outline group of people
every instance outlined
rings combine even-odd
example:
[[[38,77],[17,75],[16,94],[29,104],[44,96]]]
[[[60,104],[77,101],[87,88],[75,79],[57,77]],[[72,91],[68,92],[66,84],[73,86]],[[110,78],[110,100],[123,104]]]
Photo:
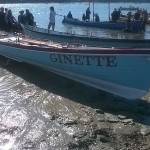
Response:
[[[90,16],[91,12],[89,7],[86,9],[86,13],[82,15],[82,21],[90,21]],[[100,22],[100,19],[98,14],[96,14],[98,13],[94,14],[94,21],[96,22]]]
[[[10,9],[6,9],[8,8],[1,7],[0,10],[0,30],[7,31],[7,32],[11,32],[11,31],[13,32],[17,30],[17,31],[20,30],[21,30],[21,28],[20,24],[25,24],[32,25],[32,27],[35,23],[34,22],[34,18],[32,14],[27,8],[26,11],[25,15],[23,10],[18,12],[21,13],[18,16],[18,20],[16,20],[12,13],[12,10]]]
[[[27,9],[26,9],[24,14],[24,10],[19,11],[20,14],[18,16],[18,23],[23,24],[27,24],[33,26],[35,26],[34,17],[32,13]]]
[[[9,9],[2,7],[0,9],[0,29],[3,30],[10,32],[13,27],[16,26],[17,21],[16,20],[12,14],[12,11]]]
[[[121,9],[119,8],[118,10],[115,8],[111,15],[111,21],[116,22],[120,19],[121,16],[124,16],[126,18],[127,28],[128,29],[130,30],[131,28],[131,21],[137,21],[138,24],[140,22],[141,23],[141,27],[144,32],[145,30],[145,26],[148,18],[148,14],[147,10],[144,10],[140,9],[142,10],[137,9],[135,13],[133,15],[131,11],[126,14],[128,15],[124,15],[121,13]]]
[[[89,6],[86,10],[86,13],[82,15],[82,21],[90,21],[90,16],[91,12]],[[94,21],[96,22],[100,22],[100,19],[98,14],[96,14],[98,13],[94,14]],[[69,19],[73,19],[73,16],[70,10],[68,14],[67,15],[68,20]]]
[[[133,15],[132,12],[128,12],[127,17],[127,29],[131,29],[131,20],[137,21],[141,23],[141,28],[144,32],[145,30],[145,28],[148,17],[148,12],[146,10],[142,10],[141,12],[141,10],[137,10]]]
[[[119,8],[117,11],[116,7],[113,12],[111,14],[111,19],[113,22],[117,22],[117,21],[120,17],[121,13],[121,9]]]
[[[36,25],[34,21],[34,17],[32,13],[27,9],[26,9],[24,13],[24,10],[19,11],[18,20],[16,20],[12,13],[11,9],[9,9],[1,7],[0,10],[0,30],[4,30],[9,32],[14,28],[20,28],[19,24],[27,24],[33,26],[35,26]],[[145,26],[148,16],[148,14],[146,10],[137,10],[134,14],[133,16],[131,12],[128,13],[126,18],[127,22],[127,28],[130,28],[130,23],[132,19],[137,21],[141,21],[143,30],[145,30]],[[55,19],[56,13],[53,6],[51,6],[50,9],[49,19],[48,30],[49,31],[51,27],[54,32],[55,24]],[[122,9],[118,9],[118,10],[115,8],[111,15],[111,21],[116,22],[117,22],[121,15],[122,15],[121,10]],[[88,7],[85,14],[83,14],[82,19],[84,21],[90,21],[90,16],[91,12],[89,7]],[[100,22],[100,19],[98,13],[94,14],[94,21],[96,22]],[[69,11],[68,15],[67,13],[67,18],[69,19],[73,19],[73,17],[71,11]]]
[[[145,26],[148,19],[148,14],[147,10],[143,10],[145,9],[141,10],[143,9],[137,9],[137,10],[133,16],[132,16],[132,12],[131,15],[133,18],[133,19],[137,21],[141,21],[142,25],[142,28],[144,32],[145,30]]]

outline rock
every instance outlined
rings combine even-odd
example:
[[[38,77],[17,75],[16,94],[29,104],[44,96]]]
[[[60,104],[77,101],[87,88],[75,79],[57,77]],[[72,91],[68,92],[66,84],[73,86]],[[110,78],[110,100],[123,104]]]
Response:
[[[23,147],[25,149],[31,149],[35,148],[35,143],[34,143],[31,141],[26,141]]]
[[[122,120],[127,118],[127,117],[122,115],[118,115],[118,118]]]
[[[105,118],[103,114],[97,114],[95,115],[97,120],[100,122],[105,122],[106,119]]]
[[[78,148],[80,146],[78,144],[73,142],[70,142],[66,145],[68,145],[68,150],[73,150]]]
[[[60,134],[59,130],[55,129],[50,129],[47,131],[48,135],[48,136],[53,137],[58,137]]]
[[[89,132],[81,131],[77,132],[73,135],[73,138],[75,138],[77,144],[79,149],[81,149],[84,148],[82,149],[86,148],[87,149],[89,145],[91,145],[94,141],[95,140],[91,137]]]
[[[92,115],[91,108],[90,107],[82,106],[84,107],[80,107],[80,108],[83,114],[84,113],[86,115]]]
[[[121,121],[123,122],[121,123],[128,124],[130,124],[128,123],[133,124],[133,119],[125,119]]]
[[[106,116],[106,120],[112,123],[120,122],[119,121],[119,119],[115,116],[111,114],[108,114],[107,112]]]
[[[79,149],[83,150],[88,149],[90,144],[91,146],[94,142],[94,139],[91,138],[89,132],[81,131],[78,132],[76,132],[73,136],[74,139],[75,137],[76,142],[72,142],[68,144],[68,146],[69,150],[74,150],[72,149],[77,150],[81,150]]]
[[[102,114],[104,114],[104,111],[100,109],[95,109],[96,112]]]
[[[56,116],[55,115],[51,115],[50,118],[50,120],[55,120],[56,118]]]
[[[109,142],[109,138],[107,136],[101,135],[97,135],[97,140],[98,140],[105,143],[105,142]]]
[[[125,126],[120,128],[119,128],[115,130],[115,133],[119,135],[133,135],[138,133],[139,132],[139,128],[134,126],[128,125]]]
[[[52,112],[51,113],[49,116],[49,119],[53,121],[54,120],[60,117],[60,115],[56,113]]]
[[[79,123],[83,124],[81,125],[86,125],[90,124],[93,120],[92,117],[88,116],[83,116],[83,117],[79,119]]]
[[[77,120],[75,119],[69,119],[71,120],[66,120],[63,122],[65,126],[66,125],[72,125],[77,124]]]
[[[146,146],[144,148],[144,150],[150,150],[150,143],[146,144]]]
[[[140,130],[140,131],[142,135],[146,136],[150,134],[150,128],[147,128],[145,127]]]
[[[73,138],[77,138],[78,139],[82,138],[87,135],[87,132],[83,131],[78,131],[80,132],[76,132],[73,136]]]

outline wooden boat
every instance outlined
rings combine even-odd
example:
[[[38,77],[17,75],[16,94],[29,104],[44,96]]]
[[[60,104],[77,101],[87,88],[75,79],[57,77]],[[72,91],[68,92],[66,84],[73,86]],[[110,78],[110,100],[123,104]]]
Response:
[[[74,44],[67,44],[63,45],[59,43],[56,43],[48,41],[40,41],[33,39],[29,39],[22,37],[7,37],[0,39],[0,55],[22,62],[24,62],[35,65],[47,70],[66,77],[88,85],[120,96],[129,99],[135,99],[140,98],[145,95],[148,90],[150,86],[150,49],[132,49],[128,48],[100,47],[91,47],[82,45]]]
[[[27,25],[22,25],[23,30],[26,36],[28,36],[32,38],[41,39],[41,40],[46,39],[53,41],[64,43],[78,43],[90,46],[109,46],[114,47],[115,44],[115,47],[120,47],[137,48],[150,48],[150,39],[117,39],[103,38],[92,36],[88,36],[80,35],[72,33],[68,33],[55,31],[51,31],[50,29],[49,33],[47,29],[40,28],[36,26],[35,27]]]
[[[101,22],[87,21],[82,21],[78,19],[74,18],[75,19],[69,19],[66,17],[65,16],[62,22],[63,23],[80,26],[92,27],[97,28],[107,29],[116,30],[123,30],[127,28],[127,26],[126,22],[119,22],[105,21]],[[138,32],[142,30],[142,25],[140,21],[131,21],[131,31],[134,32]]]

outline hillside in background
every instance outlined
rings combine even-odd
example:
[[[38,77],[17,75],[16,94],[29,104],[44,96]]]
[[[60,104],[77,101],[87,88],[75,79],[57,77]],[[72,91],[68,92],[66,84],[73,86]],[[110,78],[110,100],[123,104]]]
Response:
[[[79,1],[83,2],[87,2],[91,1],[92,3],[93,0],[0,0],[1,5],[2,4],[7,3],[43,3],[47,2],[45,3],[56,2],[81,2]],[[128,3],[133,2],[133,3],[136,2],[134,3],[140,2],[138,3],[142,2],[140,3],[146,2],[150,2],[150,0],[94,0],[96,2],[112,2],[110,3],[117,2],[130,2]]]

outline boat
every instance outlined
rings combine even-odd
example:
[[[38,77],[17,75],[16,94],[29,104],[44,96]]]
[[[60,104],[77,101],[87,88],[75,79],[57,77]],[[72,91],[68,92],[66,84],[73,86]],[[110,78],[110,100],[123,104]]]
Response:
[[[123,21],[121,22],[104,21],[99,22],[91,21],[82,21],[76,18],[70,19],[69,19],[66,17],[65,16],[62,22],[62,23],[67,24],[69,24],[79,26],[91,27],[104,29],[117,30],[123,30],[127,28],[127,23]],[[131,29],[130,33],[131,31],[133,32],[137,32],[142,31],[142,25],[140,21],[133,21],[135,20],[131,21]]]
[[[143,48],[125,48],[103,47],[91,47],[83,45],[75,44],[64,44],[48,41],[44,41],[18,36],[8,36],[0,39],[0,54],[10,59],[16,60],[20,62],[23,62],[40,67],[44,69],[57,74],[71,79],[104,91],[132,100],[138,99],[145,95],[149,89],[150,85],[150,48],[147,49]]]
[[[121,5],[119,9],[125,11],[134,11],[139,10],[139,7],[135,7],[131,5],[128,7],[122,7]]]
[[[91,36],[80,35],[73,33],[69,33],[54,31],[50,30],[49,33],[47,29],[40,28],[36,26],[22,25],[21,25],[25,35],[32,38],[42,39],[40,40],[47,39],[53,41],[64,43],[78,43],[83,44],[89,46],[109,46],[114,47],[115,44],[115,47],[120,47],[137,48],[150,48],[150,39],[119,39],[103,38],[90,35]]]

